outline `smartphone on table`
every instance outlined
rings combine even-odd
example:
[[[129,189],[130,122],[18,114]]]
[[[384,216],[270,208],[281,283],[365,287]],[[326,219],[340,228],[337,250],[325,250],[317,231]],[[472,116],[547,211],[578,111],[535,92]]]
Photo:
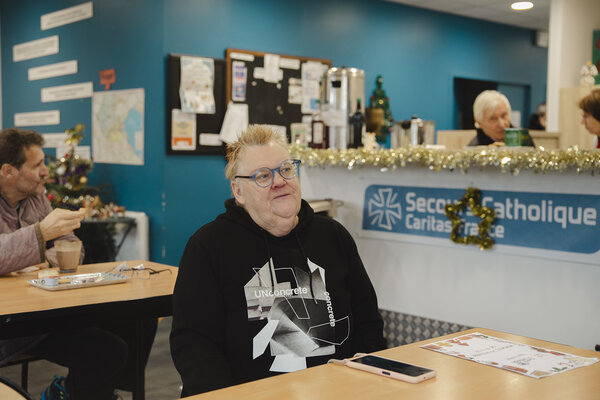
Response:
[[[358,369],[411,383],[418,383],[436,376],[436,371],[419,366],[398,361],[374,355],[365,355],[357,358],[347,360],[346,365],[349,367]]]

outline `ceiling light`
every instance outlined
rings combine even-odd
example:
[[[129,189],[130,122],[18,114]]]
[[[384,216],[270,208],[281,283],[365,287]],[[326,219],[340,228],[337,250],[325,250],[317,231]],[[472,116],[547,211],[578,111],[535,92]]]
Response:
[[[517,10],[519,11],[524,10],[528,10],[534,7],[532,2],[523,1],[525,2],[516,2],[511,5],[511,7],[513,10]]]

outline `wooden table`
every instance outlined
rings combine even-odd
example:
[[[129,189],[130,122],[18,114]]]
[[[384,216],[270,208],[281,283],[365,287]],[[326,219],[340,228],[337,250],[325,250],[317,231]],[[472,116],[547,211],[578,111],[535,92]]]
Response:
[[[25,397],[15,389],[12,387],[1,381],[0,382],[0,399],[5,400],[21,400],[25,399]]]
[[[164,272],[152,275],[147,279],[134,278],[124,283],[59,291],[48,291],[31,286],[27,281],[37,277],[37,271],[24,274],[13,274],[0,277],[0,338],[10,338],[46,332],[54,327],[99,325],[104,321],[136,321],[136,337],[143,337],[142,319],[172,315],[172,296],[178,270],[174,267],[147,261],[134,260],[125,262],[129,268],[140,264],[156,270],[169,269],[172,273]],[[135,376],[133,400],[144,400],[144,371],[142,367],[142,352],[140,341],[136,341],[136,345],[132,351],[138,355],[135,367]],[[105,272],[113,269],[122,262],[110,262],[79,266],[77,273]]]
[[[501,338],[587,357],[600,357],[600,353],[573,347],[486,329],[478,328],[386,350],[375,354],[434,369],[438,372],[435,378],[416,384],[407,383],[353,369],[340,365],[328,364],[226,388],[186,398],[198,400],[229,399],[278,400],[361,399],[428,399],[460,400],[528,399],[560,400],[569,399],[598,399],[600,395],[600,362],[589,366],[538,379],[420,348],[424,344],[454,337],[464,333],[479,332]]]

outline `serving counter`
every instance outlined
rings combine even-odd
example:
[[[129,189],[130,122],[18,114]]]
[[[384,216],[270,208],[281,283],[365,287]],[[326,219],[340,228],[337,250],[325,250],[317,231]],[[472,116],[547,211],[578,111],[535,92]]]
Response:
[[[600,151],[582,151],[575,149],[551,151],[514,148],[475,148],[459,151],[437,150],[413,147],[403,149],[375,151],[355,150],[339,151],[292,148],[292,155],[303,160],[300,176],[303,197],[340,199],[345,204],[337,210],[337,219],[348,229],[354,238],[377,293],[380,308],[470,326],[483,326],[494,329],[590,349],[600,342],[600,254]],[[476,244],[464,245],[451,240],[452,221],[446,216],[445,204],[458,204],[469,188],[480,193],[477,204],[495,210],[495,219],[490,228],[479,231],[481,219],[472,212],[460,213],[462,230],[458,237],[489,235],[494,241],[489,249]]]

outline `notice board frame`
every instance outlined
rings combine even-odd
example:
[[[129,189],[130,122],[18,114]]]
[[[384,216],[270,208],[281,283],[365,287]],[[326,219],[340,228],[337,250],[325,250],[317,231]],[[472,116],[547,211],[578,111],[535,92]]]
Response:
[[[181,103],[179,93],[181,74],[180,58],[183,56],[210,58],[196,55],[169,53],[167,59],[167,110],[166,121],[167,125],[166,130],[166,155],[225,155],[226,149],[226,145],[216,146],[209,146],[199,145],[199,133],[219,134],[226,110],[225,92],[226,78],[226,59],[213,59],[214,63],[214,71],[213,92],[215,103],[215,114],[196,114],[196,149],[192,150],[186,150],[172,149],[171,141],[172,139],[172,109],[181,109]]]
[[[226,92],[227,105],[232,99],[232,61],[244,61],[247,68],[245,101],[232,101],[238,104],[248,104],[249,124],[268,124],[286,126],[288,142],[291,137],[290,123],[302,122],[302,116],[308,114],[302,114],[301,104],[292,104],[288,102],[289,78],[301,79],[302,64],[310,61],[322,63],[329,68],[332,66],[332,61],[328,59],[309,57],[239,49],[226,48],[227,79]],[[254,79],[254,69],[258,67],[264,67],[264,58],[265,54],[273,54],[287,59],[298,60],[301,66],[297,70],[293,69],[282,68],[283,78],[279,83],[268,83],[262,79]],[[231,57],[232,53],[240,53],[249,57],[251,61]]]

